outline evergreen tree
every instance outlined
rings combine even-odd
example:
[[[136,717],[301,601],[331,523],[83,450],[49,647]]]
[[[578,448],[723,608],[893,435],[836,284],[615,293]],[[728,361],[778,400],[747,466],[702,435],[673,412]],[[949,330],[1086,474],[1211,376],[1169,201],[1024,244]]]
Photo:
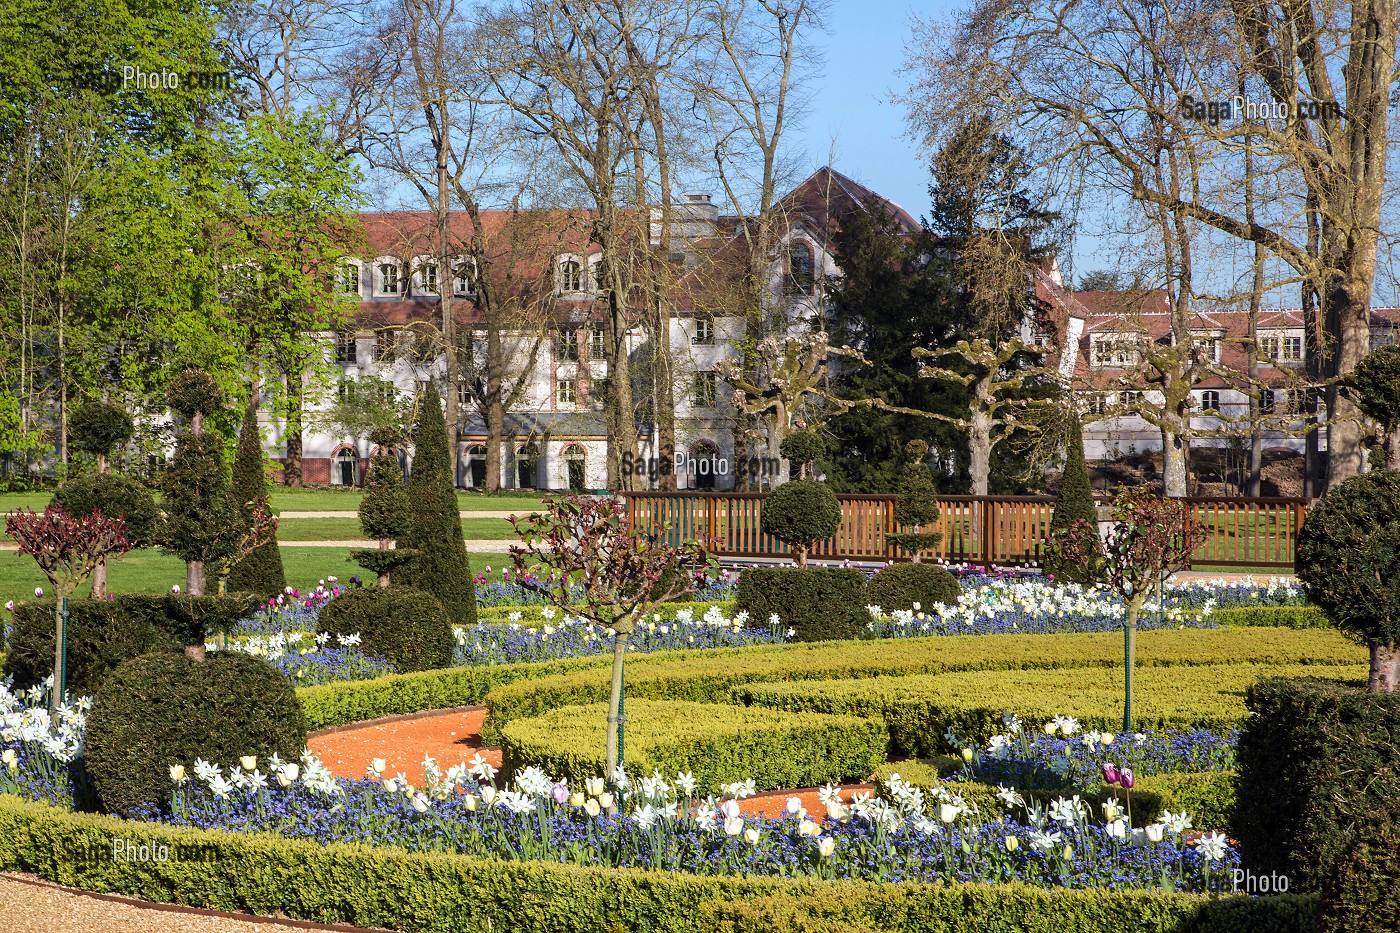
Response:
[[[966,334],[945,268],[927,258],[935,253],[933,239],[923,231],[907,232],[881,203],[871,202],[843,214],[835,232],[835,248],[843,274],[834,288],[828,325],[832,344],[857,347],[871,365],[852,368],[841,376],[840,395],[850,399],[879,398],[894,406],[955,415],[967,407],[961,390],[920,379],[914,348],[951,345]],[[859,407],[829,419],[823,428],[830,437],[829,479],[837,488],[865,493],[893,492],[898,486],[905,445],[913,439],[925,440],[941,464],[953,463],[952,472],[936,476],[942,492],[963,492],[967,483],[967,442],[958,429],[930,418]]]
[[[418,551],[418,558],[400,574],[407,584],[429,592],[444,603],[455,625],[468,626],[476,623],[475,591],[464,541],[455,489],[452,477],[447,429],[441,398],[436,387],[430,381],[418,403],[418,425],[414,456],[407,488],[409,521],[406,534],[399,541]]]
[[[914,562],[921,562],[921,552],[938,544],[943,536],[938,532],[911,530],[921,526],[927,526],[937,521],[940,513],[936,500],[937,488],[931,471],[924,461],[928,451],[927,443],[917,439],[906,444],[906,461],[902,471],[894,513],[895,521],[900,528],[908,527],[912,529],[887,535],[895,544],[912,553]]]
[[[242,535],[251,531],[254,521],[254,509],[258,506],[268,507],[268,491],[265,473],[265,460],[257,417],[257,397],[254,393],[247,407],[234,460],[230,493],[230,511]],[[250,592],[267,597],[282,593],[287,584],[279,545],[275,536],[249,551],[233,564],[228,576],[227,584],[229,591]]]
[[[205,564],[230,557],[236,549],[236,536],[230,533],[237,519],[230,511],[230,477],[224,458],[224,441],[219,433],[204,429],[205,418],[216,411],[222,401],[222,392],[209,374],[199,370],[186,370],[172,380],[169,389],[169,407],[188,420],[189,430],[177,435],[174,456],[161,485],[164,506],[167,516],[163,546],[187,563],[187,594],[203,595],[205,591]]]
[[[1065,439],[1066,449],[1066,463],[1050,524],[1050,536],[1052,540],[1067,533],[1078,520],[1083,519],[1097,529],[1098,513],[1092,492],[1084,451],[1082,424],[1077,416],[1071,416]],[[1092,575],[1090,568],[1073,565],[1048,555],[1041,561],[1043,571],[1059,580],[1084,583],[1089,582]]]
[[[364,494],[358,512],[361,528],[367,536],[378,541],[378,549],[360,549],[352,551],[351,556],[359,564],[377,575],[380,587],[389,586],[391,572],[416,558],[417,552],[409,548],[390,548],[391,543],[407,534],[409,529],[409,505],[401,468],[393,444],[395,440],[382,429],[376,429],[370,439],[380,446],[372,457],[366,478]]]

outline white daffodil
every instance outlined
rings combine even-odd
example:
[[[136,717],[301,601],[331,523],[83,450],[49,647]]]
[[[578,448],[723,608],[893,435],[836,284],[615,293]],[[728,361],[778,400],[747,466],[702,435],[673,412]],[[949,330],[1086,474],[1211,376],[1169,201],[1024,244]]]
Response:
[[[740,835],[745,830],[745,825],[741,817],[736,816],[725,819],[723,828],[726,835],[733,837]]]
[[[1203,857],[1210,861],[1220,861],[1224,859],[1229,848],[1224,834],[1217,832],[1213,832],[1198,838],[1196,845],[1197,849]]]

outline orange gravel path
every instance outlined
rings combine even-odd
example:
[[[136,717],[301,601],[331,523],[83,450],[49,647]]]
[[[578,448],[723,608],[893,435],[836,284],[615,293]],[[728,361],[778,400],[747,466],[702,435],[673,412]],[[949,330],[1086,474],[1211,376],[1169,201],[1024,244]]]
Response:
[[[326,767],[339,776],[354,779],[364,778],[368,764],[375,758],[385,758],[385,775],[392,776],[402,773],[412,782],[421,781],[423,757],[433,757],[443,770],[461,762],[470,762],[478,752],[496,768],[501,764],[500,748],[482,746],[480,732],[486,712],[483,707],[418,718],[394,720],[326,732],[310,739],[308,745]],[[740,802],[743,812],[775,818],[782,816],[788,799],[794,796],[799,798],[812,819],[820,821],[825,813],[816,788],[765,792]],[[874,791],[873,784],[842,786],[842,797],[848,802],[855,793]]]
[[[470,762],[478,752],[492,765],[499,767],[501,760],[500,749],[482,747],[480,732],[486,712],[483,707],[426,717],[385,722],[328,732],[309,739],[308,746],[335,775],[352,779],[363,778],[370,763],[378,757],[386,761],[385,774],[391,777],[401,772],[414,784],[423,778],[422,760],[432,756],[443,770],[462,762]]]

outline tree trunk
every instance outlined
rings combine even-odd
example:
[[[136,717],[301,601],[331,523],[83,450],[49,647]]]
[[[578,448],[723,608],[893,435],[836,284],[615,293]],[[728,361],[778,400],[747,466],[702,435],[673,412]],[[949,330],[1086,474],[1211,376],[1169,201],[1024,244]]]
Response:
[[[982,419],[974,416],[972,429],[969,433],[969,440],[971,488],[971,494],[975,496],[987,496],[989,492],[990,459],[992,447],[989,426],[979,423]]]
[[[187,582],[186,587],[187,595],[194,596],[201,596],[205,594],[205,561],[187,561]]]
[[[1161,430],[1163,445],[1163,486],[1165,495],[1171,497],[1184,497],[1188,494],[1187,485],[1187,464],[1185,451],[1181,436],[1164,427]]]
[[[287,487],[300,489],[303,485],[302,469],[303,449],[303,391],[299,378],[288,372],[286,376],[287,395],[286,450],[284,469],[284,482]]]
[[[93,571],[90,598],[95,599],[104,598],[107,594],[107,562],[104,557],[98,561]]]
[[[1396,425],[1387,432],[1384,439],[1385,465],[1386,470],[1400,470],[1400,425]]]
[[[1135,666],[1136,631],[1137,620],[1144,598],[1143,594],[1134,594],[1129,600],[1125,630],[1125,684],[1123,732],[1126,736],[1132,733],[1132,708],[1133,678]]]
[[[608,725],[605,748],[605,765],[607,772],[605,778],[614,793],[614,806],[609,808],[609,812],[616,812],[616,804],[619,793],[615,780],[616,771],[619,764],[619,728],[625,728],[625,723],[620,718],[620,714],[623,686],[624,663],[628,634],[619,632],[614,639],[612,674],[608,716]]]
[[[1369,688],[1375,692],[1395,692],[1400,683],[1400,648],[1393,644],[1372,643],[1370,647],[1371,661],[1370,665]]]

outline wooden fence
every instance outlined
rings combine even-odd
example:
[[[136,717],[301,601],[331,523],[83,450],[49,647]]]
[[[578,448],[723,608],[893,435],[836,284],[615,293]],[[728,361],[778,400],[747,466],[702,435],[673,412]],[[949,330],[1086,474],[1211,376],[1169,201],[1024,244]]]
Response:
[[[1037,563],[1045,542],[1054,503],[1051,497],[1001,497],[945,496],[938,499],[940,519],[928,529],[942,534],[940,545],[928,552],[940,559],[993,566]],[[717,539],[719,555],[734,558],[770,558],[788,556],[788,548],[760,530],[763,493],[630,492],[625,495],[630,525],[645,528],[669,527],[668,537],[675,542],[709,533]],[[1297,531],[1302,525],[1307,500],[1192,497],[1183,500],[1190,507],[1193,520],[1208,527],[1208,536],[1192,557],[1195,564],[1284,568],[1293,567]],[[884,495],[837,495],[844,518],[836,535],[815,545],[810,556],[828,560],[886,561],[910,556],[886,538],[895,528],[895,497]]]

